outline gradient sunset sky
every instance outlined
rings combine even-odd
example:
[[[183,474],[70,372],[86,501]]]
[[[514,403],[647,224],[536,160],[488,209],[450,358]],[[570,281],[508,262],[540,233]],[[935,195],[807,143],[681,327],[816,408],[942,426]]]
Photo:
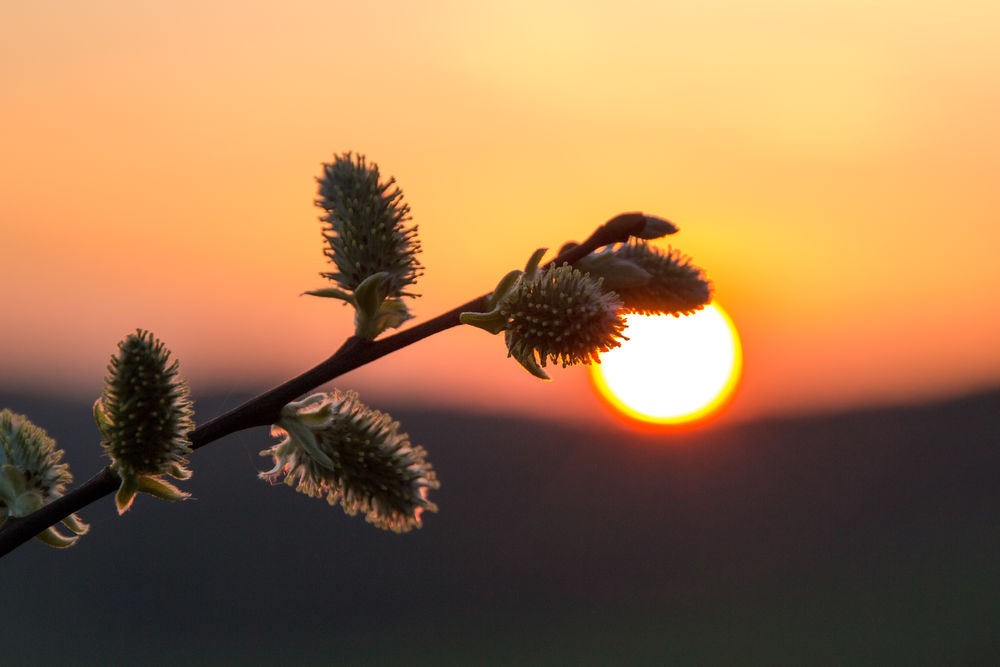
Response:
[[[504,272],[521,267],[533,249],[581,239],[616,213],[638,210],[668,218],[682,228],[670,241],[706,270],[743,337],[746,367],[741,387],[723,419],[922,399],[1000,384],[1000,2],[982,1],[528,2],[150,2],[42,1],[6,4],[0,12],[0,280],[6,305],[0,323],[0,385],[16,390],[55,390],[97,397],[105,367],[120,338],[139,327],[151,329],[175,352],[194,391],[262,389],[321,361],[351,332],[351,312],[334,302],[298,295],[324,285],[319,212],[313,205],[320,164],[347,150],[363,153],[397,178],[420,228],[425,271],[413,309],[419,322],[491,289]],[[590,419],[607,419],[583,369],[554,370],[552,383],[540,383],[507,358],[502,338],[461,327],[342,378],[375,405],[379,397]]]

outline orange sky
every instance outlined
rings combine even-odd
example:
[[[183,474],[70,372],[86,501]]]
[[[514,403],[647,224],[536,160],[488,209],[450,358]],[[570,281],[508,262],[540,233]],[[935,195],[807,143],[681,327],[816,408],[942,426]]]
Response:
[[[0,24],[0,281],[7,304],[0,325],[1,384],[14,388],[61,387],[96,397],[105,365],[118,340],[137,327],[150,328],[174,350],[195,391],[271,385],[323,359],[351,329],[350,312],[331,302],[297,295],[324,284],[318,213],[312,204],[320,163],[345,150],[362,152],[399,180],[421,231],[426,269],[414,311],[422,320],[486,291],[537,248],[580,238],[615,213],[637,209],[669,218],[683,229],[672,241],[707,269],[744,338],[747,369],[728,418],[925,397],[1000,383],[1000,264],[994,256],[1000,239],[1000,5],[994,2],[748,2],[372,3],[290,0],[283,2],[40,2],[6,6]],[[453,330],[342,379],[366,396],[419,396],[421,400],[601,419],[603,409],[581,368],[553,373],[554,383],[540,383],[506,358],[502,339],[464,328]]]

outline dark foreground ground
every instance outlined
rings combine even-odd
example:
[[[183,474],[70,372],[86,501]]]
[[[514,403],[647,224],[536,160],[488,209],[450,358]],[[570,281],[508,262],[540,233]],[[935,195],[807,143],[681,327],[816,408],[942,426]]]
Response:
[[[415,442],[425,445],[442,481],[439,514],[428,515],[423,530],[401,536],[382,532],[319,501],[255,479],[267,462],[256,454],[272,442],[264,429],[235,435],[193,455],[192,501],[171,505],[142,496],[125,518],[117,518],[110,498],[82,513],[93,529],[76,548],[60,552],[32,542],[0,561],[0,665],[329,665],[780,665],[1000,665],[1000,391],[939,404],[752,424],[724,431],[641,437],[480,415],[392,410]],[[0,394],[0,404],[30,415],[65,447],[78,480],[102,466],[89,405]],[[210,416],[236,400],[199,402],[199,415]]]

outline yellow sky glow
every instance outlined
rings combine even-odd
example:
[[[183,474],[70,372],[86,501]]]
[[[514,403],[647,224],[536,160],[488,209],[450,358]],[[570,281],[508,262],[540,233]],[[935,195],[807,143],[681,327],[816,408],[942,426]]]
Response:
[[[574,2],[481,4],[462,2],[79,2],[44,0],[5,8],[0,25],[0,248],[0,284],[7,301],[0,328],[3,385],[26,389],[58,386],[95,395],[108,357],[121,337],[138,327],[150,328],[174,350],[195,390],[273,384],[319,361],[350,331],[350,313],[335,304],[297,295],[322,285],[323,261],[314,195],[320,163],[345,150],[361,151],[398,179],[420,227],[426,272],[414,310],[423,319],[490,289],[505,271],[522,266],[532,250],[583,237],[614,213],[638,209],[675,220],[683,231],[670,241],[707,269],[744,339],[744,384],[726,414],[737,417],[923,397],[1000,381],[1000,265],[993,256],[1000,237],[1000,41],[1000,6],[993,2]],[[602,413],[579,368],[553,373],[553,383],[538,383],[505,357],[502,341],[475,330],[455,330],[344,378],[369,393],[536,413],[564,417]]]

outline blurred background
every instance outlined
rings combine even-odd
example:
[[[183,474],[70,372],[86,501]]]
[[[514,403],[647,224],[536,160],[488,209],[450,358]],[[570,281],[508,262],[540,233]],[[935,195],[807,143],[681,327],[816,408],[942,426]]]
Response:
[[[997,239],[1000,204],[1000,44],[994,39],[1000,8],[989,2],[795,2],[621,3],[291,2],[33,2],[5,7],[0,36],[3,111],[0,216],[6,251],[0,274],[12,316],[0,323],[5,383],[94,394],[115,343],[137,327],[150,328],[175,351],[195,389],[272,384],[323,359],[350,330],[350,313],[333,302],[297,296],[324,284],[315,178],[336,152],[361,151],[398,179],[420,228],[426,272],[414,310],[419,319],[433,316],[487,290],[538,247],[557,248],[622,211],[639,210],[670,218],[683,230],[670,240],[707,270],[744,337],[747,359],[743,388],[728,412],[731,418],[922,398],[994,384],[1000,376]],[[373,392],[562,417],[603,414],[579,372],[543,386],[504,358],[500,340],[455,330],[349,378]]]
[[[102,465],[86,415],[118,340],[139,327],[152,330],[174,351],[206,417],[321,361],[351,332],[351,312],[330,301],[297,296],[324,284],[315,177],[336,152],[361,151],[399,182],[419,227],[426,269],[413,310],[420,322],[486,291],[538,247],[557,248],[623,211],[639,210],[674,220],[682,231],[669,240],[707,270],[744,340],[744,381],[726,410],[695,431],[638,433],[596,398],[584,368],[558,371],[541,384],[506,357],[501,339],[456,328],[350,374],[337,383],[395,414],[441,470],[440,512],[416,536],[383,535],[329,508],[255,481],[266,432],[241,434],[194,460],[198,501],[175,507],[146,501],[122,521],[105,512],[80,547],[61,554],[30,544],[3,561],[0,581],[23,602],[39,589],[65,595],[52,656],[78,645],[169,665],[174,639],[211,664],[248,648],[305,665],[355,651],[359,665],[390,635],[428,660],[448,654],[536,664],[683,661],[824,656],[826,664],[905,655],[911,664],[990,662],[998,616],[997,458],[1000,370],[1000,264],[994,259],[1000,209],[1000,6],[993,2],[545,2],[76,2],[39,0],[0,9],[0,279],[7,308],[0,322],[0,388],[8,404],[58,435],[80,480]],[[2,644],[29,650],[49,599],[20,613],[5,604]],[[183,607],[199,630],[181,633],[168,611]],[[127,623],[132,636],[89,628],[87,620]]]
[[[443,486],[431,496],[441,510],[424,516],[424,527],[403,536],[381,531],[327,503],[255,479],[268,462],[257,453],[272,442],[264,428],[239,433],[194,453],[194,477],[183,484],[195,499],[174,505],[143,496],[120,518],[109,496],[80,512],[92,529],[72,550],[56,551],[34,540],[0,560],[0,637],[5,664],[144,665],[776,665],[993,665],[1000,656],[1000,493],[997,489],[1000,391],[945,402],[808,417],[772,419],[683,433],[624,434],[618,427],[586,427],[486,413],[386,405],[414,440],[425,445]],[[68,449],[67,459],[82,478],[105,464],[93,437],[88,403],[0,394],[3,404],[30,415]],[[235,404],[239,397],[203,398],[198,404],[208,415]]]

